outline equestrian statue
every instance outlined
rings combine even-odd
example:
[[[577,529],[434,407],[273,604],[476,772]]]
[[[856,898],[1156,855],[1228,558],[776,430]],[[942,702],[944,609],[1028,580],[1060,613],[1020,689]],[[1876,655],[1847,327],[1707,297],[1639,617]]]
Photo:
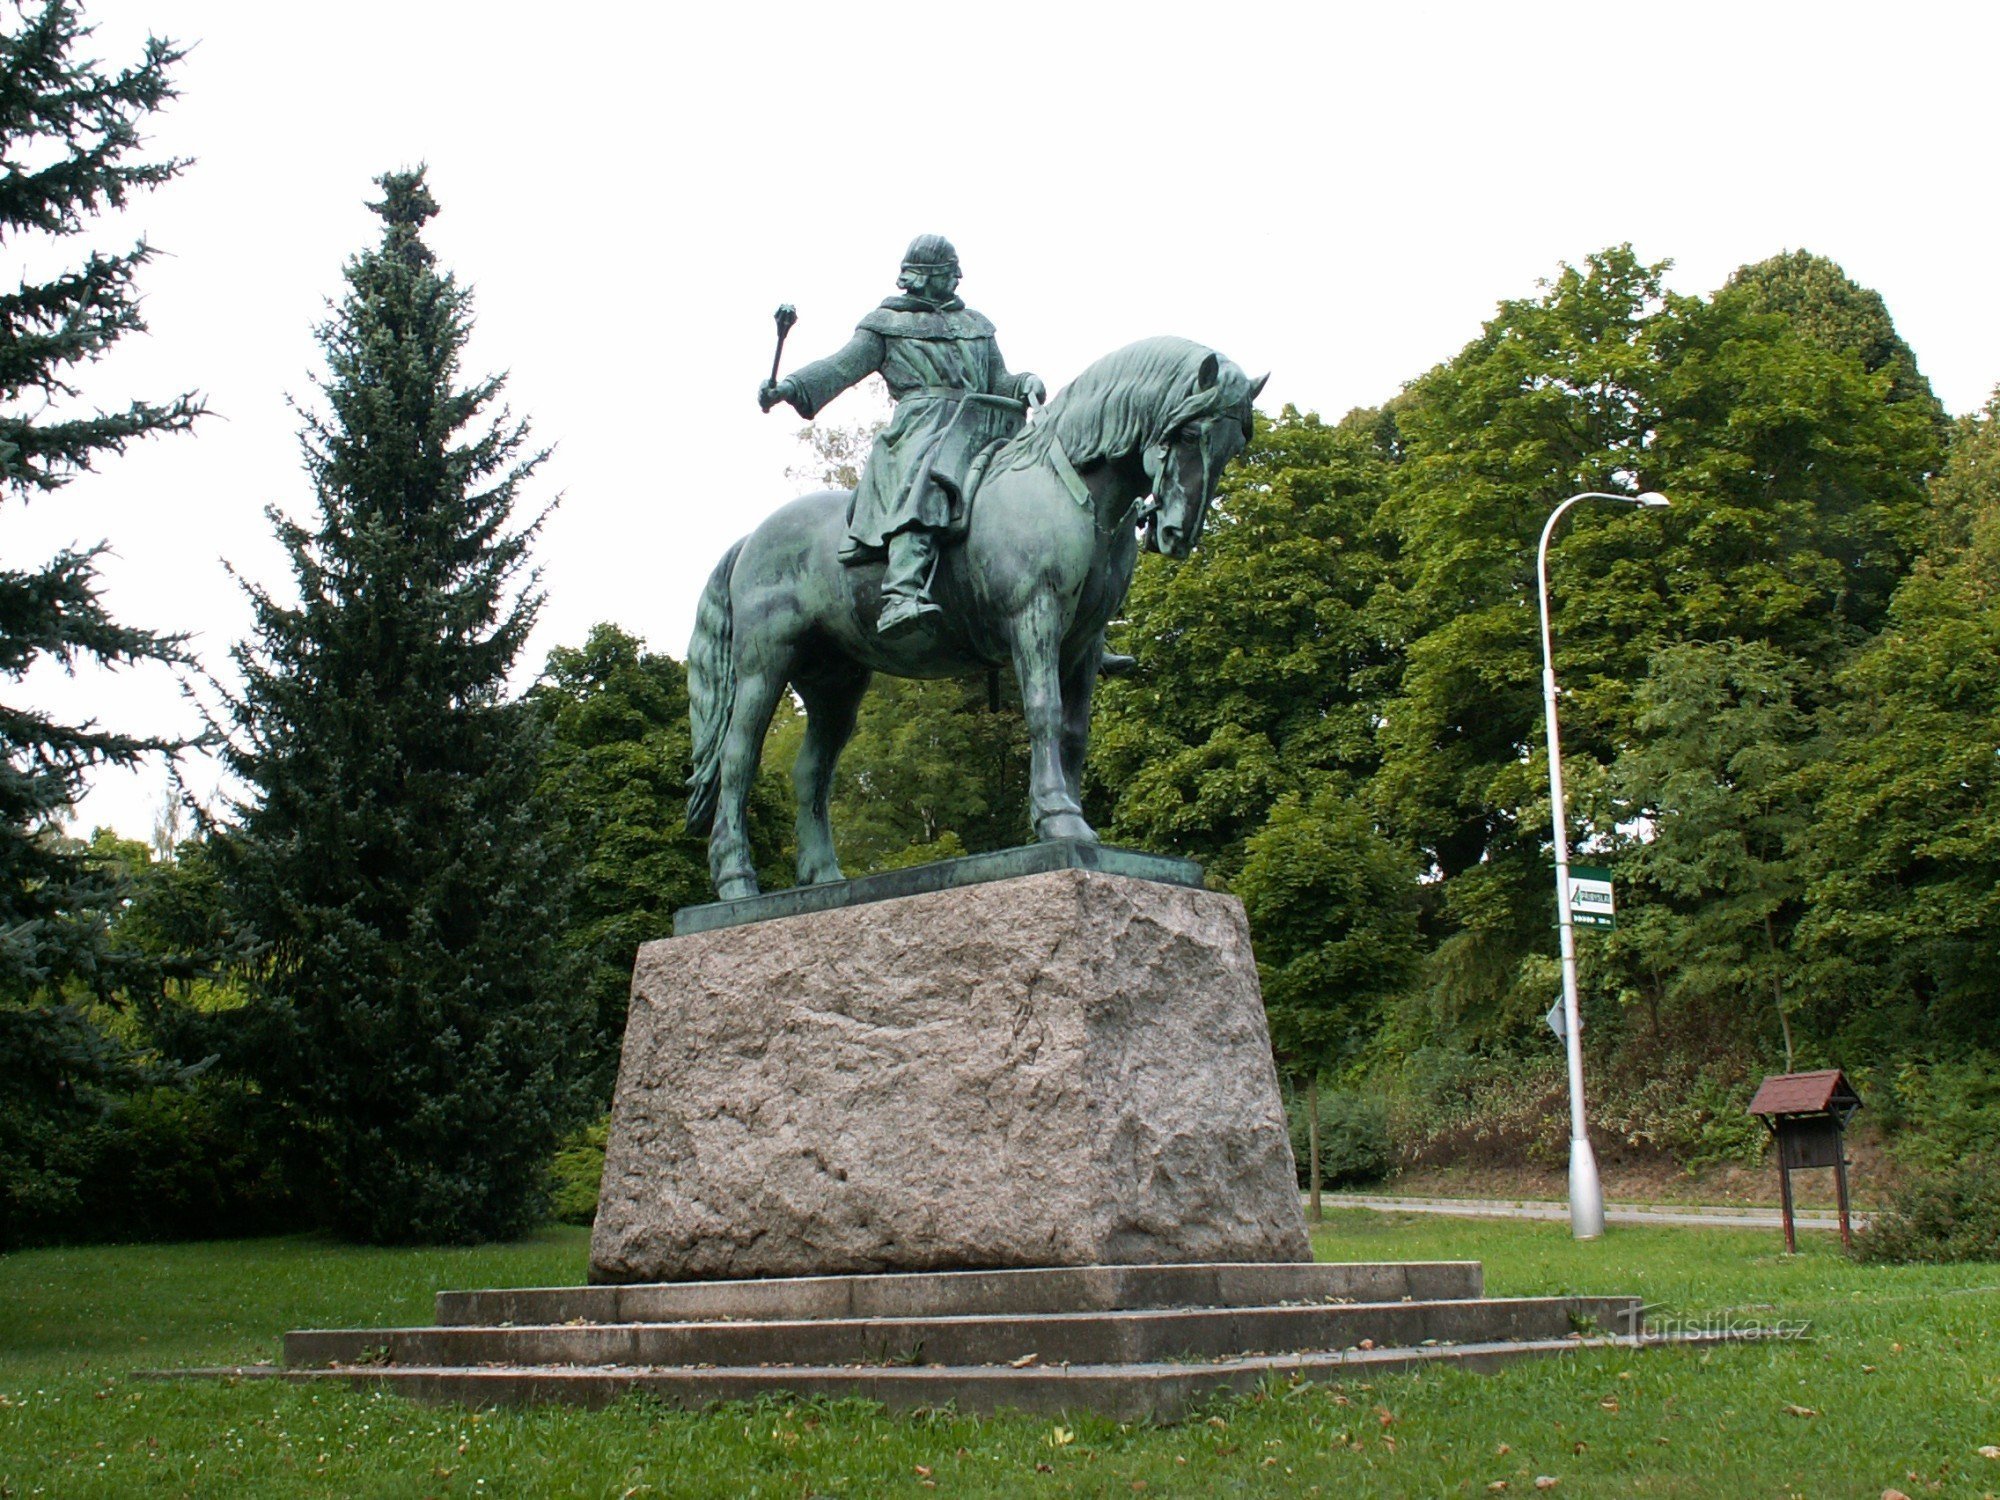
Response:
[[[722,557],[702,594],[688,657],[694,761],[685,820],[691,832],[709,835],[711,874],[720,900],[757,893],[744,810],[768,724],[788,684],[806,708],[806,730],[793,770],[797,807],[797,879],[802,885],[841,879],[828,813],[834,770],[873,672],[926,679],[976,675],[1010,664],[1018,681],[1031,742],[1030,813],[1038,839],[1096,841],[1081,809],[1081,782],[1097,675],[1123,663],[1104,653],[1104,630],[1124,602],[1140,547],[1183,560],[1194,547],[1224,468],[1250,441],[1252,401],[1265,385],[1206,347],[1174,337],[1143,339],[1094,363],[1027,422],[1046,394],[1037,376],[1006,371],[989,322],[958,300],[959,261],[948,240],[928,234],[911,243],[895,295],[865,317],[840,352],[759,388],[765,411],[783,400],[808,418],[869,373],[881,373],[898,408],[874,447],[856,490],[809,494],[781,508]]]

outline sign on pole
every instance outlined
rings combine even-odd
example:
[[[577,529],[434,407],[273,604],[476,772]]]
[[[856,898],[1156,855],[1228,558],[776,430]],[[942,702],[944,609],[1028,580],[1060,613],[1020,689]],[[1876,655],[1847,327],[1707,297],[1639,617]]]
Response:
[[[1614,901],[1610,870],[1595,867],[1570,866],[1565,894],[1569,917],[1574,926],[1609,930],[1615,928]]]

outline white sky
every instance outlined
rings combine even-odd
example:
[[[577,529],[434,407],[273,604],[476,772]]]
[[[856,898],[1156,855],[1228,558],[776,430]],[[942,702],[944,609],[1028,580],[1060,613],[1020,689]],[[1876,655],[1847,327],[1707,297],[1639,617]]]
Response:
[[[287,394],[310,397],[318,322],[346,257],[374,239],[372,176],[424,160],[443,208],[430,242],[478,296],[469,373],[509,370],[509,401],[555,449],[540,492],[566,496],[537,549],[549,599],[518,680],[531,682],[547,650],[608,618],[679,655],[705,575],[726,545],[793,492],[796,418],[756,409],[780,300],[798,305],[786,368],[830,351],[892,285],[901,248],[915,232],[945,232],[961,251],[966,300],[995,320],[1008,361],[1059,386],[1101,353],[1157,332],[1204,340],[1270,382],[1263,400],[1336,414],[1377,401],[1465,344],[1501,298],[1525,296],[1558,264],[1620,240],[1675,263],[1674,286],[1707,292],[1739,264],[1798,246],[1830,256],[1879,292],[1950,409],[1974,409],[2000,379],[2000,301],[1991,164],[2000,8],[1989,4],[1121,4],[523,5],[503,0],[93,0],[97,56],[127,61],[146,29],[195,45],[150,145],[197,163],[110,226],[107,246],[143,233],[165,253],[143,279],[151,336],[124,343],[92,378],[103,404],[197,388],[216,413],[194,435],[148,443],[56,495],[4,512],[8,562],[27,566],[61,544],[111,539],[103,592],[119,620],[193,633],[195,650],[218,671],[249,617],[221,562],[280,588],[287,577],[262,507],[310,514]],[[29,693],[60,712],[135,730],[188,731],[194,721],[170,673],[38,672]],[[100,776],[77,820],[144,836],[167,784],[160,769]],[[839,422],[868,414],[858,393],[829,412]]]

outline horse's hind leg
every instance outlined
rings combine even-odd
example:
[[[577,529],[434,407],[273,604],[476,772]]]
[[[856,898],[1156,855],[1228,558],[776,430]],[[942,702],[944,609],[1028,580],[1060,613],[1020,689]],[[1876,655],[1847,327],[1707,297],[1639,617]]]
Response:
[[[721,785],[710,844],[710,866],[718,899],[731,900],[759,893],[747,824],[746,805],[754,781],[765,735],[787,676],[770,662],[738,660],[734,700],[721,759]]]
[[[829,806],[837,760],[853,732],[870,674],[864,669],[850,667],[794,682],[807,712],[806,731],[793,768],[796,807],[797,877],[801,885],[842,880],[830,823]]]

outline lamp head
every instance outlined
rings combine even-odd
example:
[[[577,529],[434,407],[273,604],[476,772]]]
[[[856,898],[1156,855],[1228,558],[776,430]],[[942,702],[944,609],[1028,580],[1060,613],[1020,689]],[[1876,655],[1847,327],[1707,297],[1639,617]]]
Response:
[[[1644,508],[1659,508],[1668,507],[1670,502],[1661,492],[1647,491],[1637,495],[1634,499],[1634,503]]]

